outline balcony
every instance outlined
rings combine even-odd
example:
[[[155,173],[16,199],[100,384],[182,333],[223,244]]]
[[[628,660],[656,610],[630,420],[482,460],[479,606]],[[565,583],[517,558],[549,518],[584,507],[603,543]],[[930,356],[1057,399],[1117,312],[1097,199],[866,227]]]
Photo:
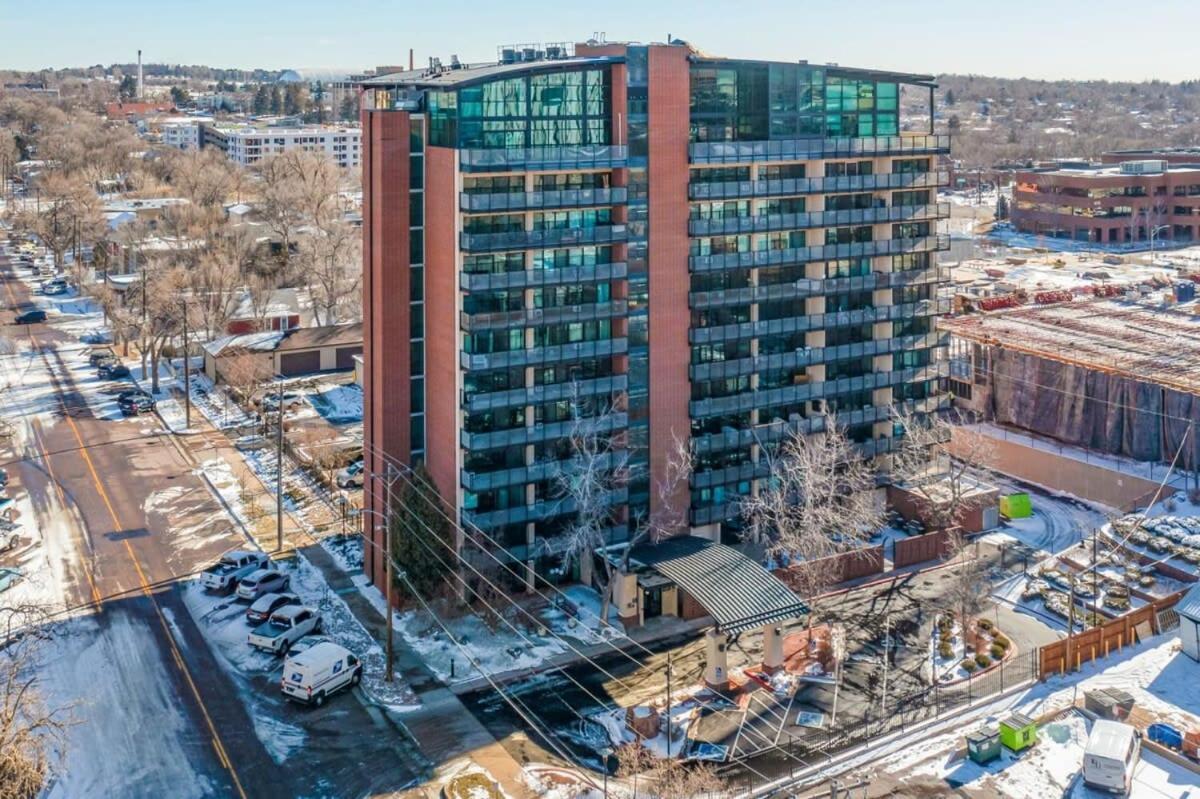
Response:
[[[949,203],[937,203],[906,206],[779,214],[764,214],[716,219],[693,219],[688,222],[689,235],[696,236],[742,234],[785,230],[938,219],[949,217]]]
[[[920,252],[946,251],[950,245],[949,235],[932,235],[916,238],[902,238],[844,244],[819,245],[808,247],[689,256],[689,269],[694,272],[802,263],[850,258],[895,255]]]
[[[621,205],[627,202],[627,187],[614,187],[610,188],[574,189],[501,193],[459,193],[459,210],[466,212],[498,212],[595,206]]]
[[[797,316],[780,319],[764,320],[711,327],[689,328],[689,343],[699,344],[825,329],[829,328],[908,319],[926,316],[938,316],[948,314],[951,309],[951,299],[931,299],[922,301],[821,314],[803,315],[803,308],[797,308]]]
[[[583,228],[573,228],[515,231],[491,233],[460,233],[460,249],[469,252],[481,252],[507,250],[536,249],[564,246],[615,243],[627,241],[627,231],[624,223]]]
[[[803,278],[787,283],[696,292],[689,292],[689,307],[699,309],[819,296],[833,293],[948,282],[950,278],[950,270],[946,267],[934,267],[929,269],[907,270],[896,272],[875,272],[865,275],[816,279]]]
[[[822,414],[810,417],[794,416],[786,421],[780,418],[745,429],[728,428],[720,433],[696,436],[692,439],[696,454],[742,449],[780,440],[794,432],[807,435],[825,430],[829,416]],[[849,427],[864,424],[871,424],[893,418],[893,405],[881,405],[846,411],[840,411],[835,415],[840,425]],[[950,408],[950,399],[948,395],[942,394],[920,400],[912,400],[896,403],[894,407],[900,414],[929,413]]]
[[[564,169],[608,169],[626,166],[628,158],[628,148],[623,145],[593,145],[589,146],[544,147],[517,149],[464,149],[459,151],[459,165],[462,172],[503,172]]]
[[[945,134],[923,134],[910,136],[853,137],[730,142],[702,142],[689,144],[689,159],[692,164],[790,161],[800,161],[817,159],[949,154],[950,148],[950,136]]]
[[[752,410],[795,404],[836,395],[860,392],[946,377],[949,371],[948,362],[940,361],[926,366],[870,373],[855,377],[824,381],[817,381],[796,385],[742,393],[726,397],[690,401],[690,417],[698,419],[746,412]]]
[[[460,352],[460,366],[465,369],[480,370],[542,365],[624,354],[628,352],[628,338],[617,338],[548,346],[494,353],[478,354]]]
[[[535,424],[527,426],[484,432],[471,432],[464,429],[460,431],[460,447],[473,450],[484,450],[504,446],[524,445],[552,439],[568,437],[571,433],[574,421]],[[596,420],[588,429],[599,433],[622,429],[628,426],[628,418],[626,413],[614,412]]]
[[[575,513],[577,508],[574,500],[568,496],[560,499],[540,501],[533,504],[486,512],[462,511],[463,525],[486,529],[556,517]],[[607,497],[603,500],[606,507],[615,507],[628,502],[628,488],[622,488],[608,492]]]
[[[475,332],[483,330],[534,327],[571,322],[613,318],[625,316],[628,310],[628,301],[623,299],[604,302],[543,308],[524,309],[512,311],[473,313],[461,312],[460,317],[460,328],[466,332]]]
[[[623,374],[599,378],[513,389],[509,390],[463,395],[462,408],[468,412],[475,412],[498,408],[542,404],[575,397],[591,396],[624,392],[628,386],[628,376]]]
[[[460,471],[461,486],[471,491],[480,492],[509,486],[553,480],[568,466],[569,462],[550,460],[530,465],[484,472],[473,472],[466,469]],[[599,454],[596,460],[597,468],[606,469],[623,464],[626,458],[625,451],[615,450]]]
[[[536,269],[497,273],[460,273],[460,288],[467,291],[482,291],[599,282],[625,278],[627,274],[627,265],[624,261],[612,263],[562,267],[551,269]]]
[[[855,176],[825,177],[747,181],[697,182],[689,184],[689,198],[693,200],[717,200],[812,194],[855,192],[882,190],[934,188],[947,186],[949,182],[948,170],[911,173],[890,173]]]
[[[949,336],[945,331],[882,339],[826,347],[803,348],[788,352],[700,364],[689,365],[689,379],[695,381],[702,381],[731,378],[767,371],[778,371],[794,369],[846,359],[887,354],[904,351],[940,347],[948,344]]]

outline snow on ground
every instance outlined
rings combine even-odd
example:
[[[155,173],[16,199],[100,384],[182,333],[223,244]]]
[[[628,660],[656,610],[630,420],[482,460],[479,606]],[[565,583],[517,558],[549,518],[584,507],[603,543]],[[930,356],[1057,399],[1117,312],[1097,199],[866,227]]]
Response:
[[[930,650],[932,666],[939,682],[948,682],[969,677],[969,673],[962,668],[961,664],[965,657],[965,638],[960,623],[956,619],[952,625],[949,636],[952,655],[947,658],[942,656],[938,650],[941,642],[939,632],[936,626],[932,632],[930,644]]]
[[[255,420],[248,414],[223,390],[217,388],[204,373],[193,373],[190,383],[193,407],[198,408],[215,427],[222,429],[252,425]]]
[[[147,373],[143,373],[140,362],[130,367],[133,381],[136,385],[152,395],[156,404],[155,410],[165,426],[173,433],[180,434],[193,432],[194,429],[187,426],[185,405],[172,390],[177,380],[165,362],[160,362],[158,367],[159,387],[158,391],[153,391],[152,371],[147,362]]]
[[[954,730],[914,743],[910,739],[902,749],[878,762],[877,770],[900,776],[932,776],[965,787],[1016,799],[1045,796],[1062,796],[1078,769],[1087,727],[1082,716],[1072,714],[1042,727],[1039,744],[1018,758],[1005,750],[1004,760],[982,768],[968,761],[951,759],[956,749],[962,746],[964,733],[985,725],[992,726],[1013,711],[1036,717],[1067,709],[1088,690],[1111,687],[1121,688],[1134,695],[1136,706],[1179,729],[1200,728],[1200,694],[1194,687],[1200,667],[1180,650],[1177,635],[1169,632],[1085,666],[1076,674],[1052,677],[1015,696],[994,703],[967,718],[959,717]],[[1144,754],[1145,767],[1138,769],[1133,797],[1186,797],[1180,786],[1200,785],[1200,777],[1153,755]],[[1080,786],[1071,796],[1092,796]]]
[[[132,617],[121,609],[111,609],[101,617],[80,618],[53,626],[53,637],[39,653],[37,677],[49,708],[69,708],[65,745],[52,764],[53,774],[45,797],[138,796],[202,797],[214,794],[214,788],[191,763],[185,743],[195,740],[194,730],[179,708],[166,664],[149,625],[157,622]]]
[[[342,424],[361,421],[363,417],[363,393],[361,388],[356,385],[337,385],[315,391],[307,395],[308,401],[319,414],[332,424]]]

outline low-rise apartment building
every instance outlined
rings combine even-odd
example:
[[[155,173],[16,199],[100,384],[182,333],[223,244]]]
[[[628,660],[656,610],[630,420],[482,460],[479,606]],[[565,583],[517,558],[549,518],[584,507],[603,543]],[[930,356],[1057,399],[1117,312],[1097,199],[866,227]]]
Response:
[[[213,142],[222,147],[232,160],[244,166],[252,165],[269,155],[297,149],[328,154],[339,166],[350,168],[359,166],[361,154],[361,132],[358,128],[318,126],[307,126],[294,128],[258,128],[254,127],[234,128],[216,128],[221,143]]]

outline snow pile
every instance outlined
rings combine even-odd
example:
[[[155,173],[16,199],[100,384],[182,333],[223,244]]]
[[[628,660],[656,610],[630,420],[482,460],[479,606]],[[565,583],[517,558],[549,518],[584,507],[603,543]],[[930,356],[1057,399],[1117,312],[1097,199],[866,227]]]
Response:
[[[325,390],[307,394],[308,401],[320,415],[332,424],[340,424],[363,421],[363,391],[358,385],[339,385]]]

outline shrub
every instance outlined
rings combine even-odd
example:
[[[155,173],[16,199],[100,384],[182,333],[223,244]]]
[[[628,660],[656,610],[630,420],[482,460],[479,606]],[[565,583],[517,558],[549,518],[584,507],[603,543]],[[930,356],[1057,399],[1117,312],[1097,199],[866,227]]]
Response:
[[[1005,653],[1005,649],[994,642],[990,648],[990,654],[993,659],[998,660],[1002,659]]]
[[[1007,650],[1012,642],[1003,635],[997,634],[993,640],[993,644],[1000,647],[1002,649]]]
[[[991,621],[985,618],[980,618],[977,623],[980,628],[984,630],[991,630],[993,625]]]
[[[987,654],[982,653],[975,654],[975,661],[980,668],[985,668],[990,665],[991,661]]]
[[[953,654],[953,650],[949,642],[942,642],[939,646],[939,655],[943,658],[950,658]]]
[[[964,659],[960,665],[965,671],[969,674],[973,673],[978,667],[975,660],[967,658],[969,659]]]

